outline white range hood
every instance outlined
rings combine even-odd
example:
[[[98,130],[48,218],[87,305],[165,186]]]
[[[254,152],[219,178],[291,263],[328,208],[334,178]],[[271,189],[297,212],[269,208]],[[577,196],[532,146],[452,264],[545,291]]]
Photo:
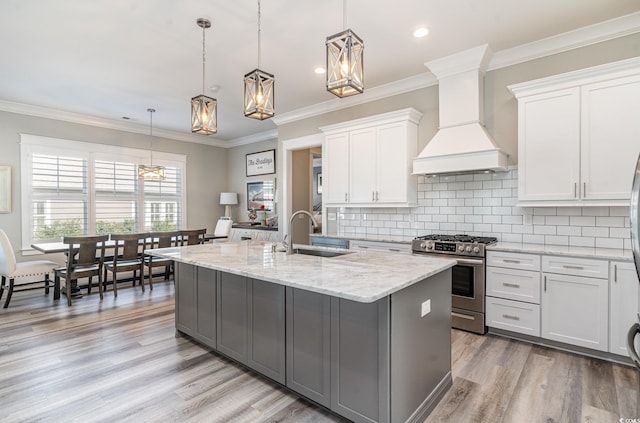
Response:
[[[487,44],[424,64],[435,75],[439,83],[439,130],[413,162],[413,174],[448,174],[490,171],[505,171],[507,167],[507,154],[500,150],[486,131],[483,124],[483,75],[491,55]]]

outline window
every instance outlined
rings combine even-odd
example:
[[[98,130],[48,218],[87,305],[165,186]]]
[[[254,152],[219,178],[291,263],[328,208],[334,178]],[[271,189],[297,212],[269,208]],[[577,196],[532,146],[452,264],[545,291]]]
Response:
[[[149,164],[149,151],[27,135],[21,136],[22,200],[23,224],[23,244],[26,249],[34,242],[58,240],[65,235],[120,233],[129,233],[156,230],[175,230],[183,227],[183,216],[186,216],[183,185],[185,180],[185,155],[154,153],[154,164],[160,164],[166,167],[166,179],[161,181],[145,181],[137,178],[137,164]]]

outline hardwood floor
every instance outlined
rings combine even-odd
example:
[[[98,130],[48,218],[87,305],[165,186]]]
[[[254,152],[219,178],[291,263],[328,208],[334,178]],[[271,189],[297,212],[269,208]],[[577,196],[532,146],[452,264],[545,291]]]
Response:
[[[272,382],[249,371],[185,338],[174,337],[173,282],[158,281],[143,293],[138,287],[121,289],[117,299],[110,290],[101,303],[97,293],[78,299],[69,309],[63,299],[57,302],[37,291],[15,293],[9,308],[0,310],[0,421],[5,422],[156,422],[342,422],[340,418],[298,397]],[[638,372],[632,368],[489,335],[481,336],[453,330],[452,356],[454,385],[426,422],[618,422],[620,418],[637,418]]]

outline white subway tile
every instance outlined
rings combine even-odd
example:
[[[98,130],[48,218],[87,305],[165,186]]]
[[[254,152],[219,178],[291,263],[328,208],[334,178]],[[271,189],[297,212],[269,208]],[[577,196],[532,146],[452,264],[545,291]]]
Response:
[[[491,227],[492,232],[503,233],[511,233],[512,231],[511,225],[503,224],[492,224],[492,229]]]
[[[455,209],[455,213],[460,215],[464,215],[473,213],[473,208],[471,207],[456,207]]]
[[[434,191],[441,191],[448,190],[448,184],[446,183],[433,183],[433,185],[432,187]]]
[[[455,231],[456,224],[454,223],[441,223],[440,225],[440,229],[444,231]]]
[[[597,237],[608,237],[609,235],[609,228],[607,227],[583,227],[582,230],[582,236]]]
[[[595,226],[595,217],[593,216],[570,216],[570,223],[571,225],[580,226]]]
[[[465,189],[465,183],[463,182],[452,182],[447,184],[448,188],[448,190],[456,191]]]
[[[544,216],[532,216],[532,224],[535,225],[544,225],[546,221],[546,217]]]
[[[595,247],[595,238],[591,237],[576,237],[570,236],[569,241],[569,245],[572,246]]]
[[[441,198],[457,198],[457,193],[461,191],[456,191],[448,190],[446,191],[441,191]]]
[[[582,227],[578,226],[557,226],[557,235],[570,236],[582,236]]]
[[[553,207],[547,207],[549,208],[543,207],[536,207],[534,208],[533,209],[533,215],[540,216],[556,216],[557,214],[557,208]]]
[[[501,197],[499,198],[506,197],[512,197],[513,193],[512,189],[508,188],[503,188],[505,189],[493,189],[492,192],[492,197]]]
[[[615,206],[617,207],[610,207],[609,214],[609,216],[619,216],[628,217],[629,215],[629,207]]]
[[[600,226],[615,227],[621,228],[624,227],[624,217],[620,216],[616,216],[614,217],[596,217],[596,226]]]
[[[432,220],[432,215],[430,214],[425,214],[423,215],[418,215],[417,217],[417,221],[422,222],[431,222]]]
[[[456,223],[455,228],[455,230],[461,233],[468,233],[474,230],[474,225],[469,223]]]
[[[556,227],[554,226],[537,225],[535,226],[534,227],[534,234],[547,235],[556,235]]]
[[[483,188],[483,182],[479,181],[474,181],[472,182],[465,182],[464,185],[464,189],[469,190],[478,190]]]
[[[485,215],[483,215],[483,223],[500,224],[502,220],[501,221],[501,216]]]
[[[508,206],[514,208],[514,211],[518,211],[518,214],[520,214],[520,208],[515,207],[517,203],[517,197],[503,197],[502,200],[502,205],[504,206]]]
[[[523,223],[523,216],[502,216],[502,223],[509,224],[513,224],[522,225]]]
[[[502,198],[483,198],[483,206],[502,206]]]
[[[558,236],[549,235],[545,236],[545,244],[558,245],[564,245],[568,246],[569,244],[569,237],[567,236]]]
[[[484,181],[491,180],[492,178],[492,174],[488,173],[478,173],[473,175],[473,180],[476,181]]]
[[[398,222],[394,221],[385,221],[382,226],[382,227],[387,228],[397,228],[398,226]]]
[[[457,198],[453,199],[448,199],[447,202],[447,206],[452,207],[457,207],[464,206],[465,200],[466,199],[460,198]]]
[[[630,239],[625,239],[623,240],[624,244],[623,243],[624,247],[622,248],[627,249],[631,249],[631,243]]]
[[[500,234],[501,241],[506,242],[514,242],[519,243],[523,242],[523,235],[521,234],[507,233],[502,233],[504,234]]]
[[[491,190],[473,190],[474,195],[472,196],[475,198],[491,198],[492,196],[492,194]]]
[[[585,216],[609,216],[610,211],[608,207],[584,207],[582,211],[582,215]]]
[[[509,207],[492,207],[492,214],[497,215],[503,216],[507,216],[511,215],[511,211],[513,210]]]
[[[550,225],[569,225],[569,217],[567,216],[545,216],[545,224]]]
[[[448,220],[447,215],[439,214],[435,214],[437,215],[433,215],[432,220],[433,218],[433,222],[447,222]]]
[[[454,207],[440,207],[440,214],[455,214],[456,210],[456,208]]]
[[[430,191],[424,193],[425,198],[436,199],[440,198],[440,192],[438,191]]]
[[[502,181],[503,180],[488,180],[482,182],[482,188],[486,190],[489,189],[498,189],[503,188]]]
[[[396,227],[404,229],[411,228],[411,223],[409,222],[404,221],[402,222],[396,222]]]
[[[492,212],[492,208],[490,207],[474,207],[473,209],[473,213],[476,215],[490,215]]]
[[[533,226],[529,225],[512,225],[512,230],[514,233],[527,234],[533,234]]]
[[[517,188],[517,180],[513,179],[506,179],[502,181],[502,187],[505,188]]]
[[[630,232],[629,228],[610,228],[609,231],[609,237],[612,238],[630,238]]]
[[[581,216],[582,214],[582,208],[578,207],[558,207],[557,209],[557,213],[558,215],[577,216]]]
[[[461,175],[456,175],[455,177],[455,181],[458,182],[465,182],[472,181],[474,180],[473,175],[474,174],[465,174]]]
[[[436,207],[447,206],[448,204],[448,199],[444,198],[440,198],[438,199],[434,199],[433,202],[433,206]]]
[[[625,246],[624,245],[623,239],[607,238],[596,238],[596,247],[599,248],[614,248],[621,249]]]
[[[474,231],[477,232],[491,232],[491,224],[474,224]]]
[[[467,206],[482,206],[483,200],[482,202],[482,198],[465,198],[464,201],[464,205]]]
[[[544,244],[544,236],[542,235],[530,235],[524,234],[523,237],[523,242],[525,243]]]
[[[474,190],[461,190],[456,192],[456,198],[473,198],[474,196]]]
[[[464,219],[464,215],[459,215],[456,214],[452,215],[448,215],[448,222],[461,223],[465,221]]]
[[[468,214],[464,216],[465,220],[465,222],[470,223],[482,223],[482,215]]]

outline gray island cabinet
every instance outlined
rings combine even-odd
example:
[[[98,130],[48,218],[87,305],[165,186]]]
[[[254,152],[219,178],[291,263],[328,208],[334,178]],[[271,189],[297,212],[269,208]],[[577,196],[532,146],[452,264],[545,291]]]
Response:
[[[329,258],[272,253],[270,244],[251,241],[152,250],[147,252],[176,261],[176,335],[185,334],[212,349],[268,377],[307,398],[354,422],[389,422],[422,421],[451,386],[450,296],[452,260],[408,256],[391,260],[381,253],[360,252]]]

